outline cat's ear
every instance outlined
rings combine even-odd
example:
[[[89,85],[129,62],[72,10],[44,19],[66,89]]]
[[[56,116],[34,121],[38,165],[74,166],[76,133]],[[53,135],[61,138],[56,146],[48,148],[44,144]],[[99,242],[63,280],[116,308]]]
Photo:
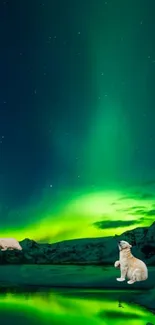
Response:
[[[130,248],[132,248],[132,245],[129,245]]]

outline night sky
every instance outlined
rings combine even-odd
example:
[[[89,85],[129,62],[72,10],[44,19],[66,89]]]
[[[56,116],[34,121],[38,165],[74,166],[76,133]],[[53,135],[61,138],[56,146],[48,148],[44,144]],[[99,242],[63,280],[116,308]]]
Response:
[[[155,218],[155,32],[155,0],[149,0],[35,0],[12,0],[8,1],[0,1],[0,236],[14,236],[19,240],[27,237],[39,241],[54,242],[65,239],[113,235],[135,227],[151,225]]]

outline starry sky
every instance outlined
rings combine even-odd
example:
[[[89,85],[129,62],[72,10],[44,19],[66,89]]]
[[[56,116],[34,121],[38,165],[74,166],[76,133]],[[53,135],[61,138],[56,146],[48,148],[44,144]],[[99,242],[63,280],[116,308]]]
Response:
[[[154,0],[135,0],[117,0],[65,0],[15,0],[0,2],[0,149],[0,236],[14,236],[20,240],[26,237],[42,242],[54,242],[66,239],[113,235],[135,227],[151,225],[155,217],[155,115],[155,49],[154,18],[155,4]]]

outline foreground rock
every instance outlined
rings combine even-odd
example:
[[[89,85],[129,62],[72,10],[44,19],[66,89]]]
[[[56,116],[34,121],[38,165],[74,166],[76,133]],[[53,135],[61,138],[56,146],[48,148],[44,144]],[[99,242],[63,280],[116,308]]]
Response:
[[[111,237],[83,239],[70,240],[61,242],[54,244],[40,244],[30,239],[26,239],[20,242],[23,249],[22,251],[0,251],[0,264],[65,264],[88,265],[113,265],[114,261],[118,258],[118,248],[117,244],[119,240],[123,239],[131,243],[133,247],[132,250],[133,254],[139,258],[145,261],[147,265],[155,265],[155,222],[149,227],[137,228],[131,231],[126,232],[119,236]]]

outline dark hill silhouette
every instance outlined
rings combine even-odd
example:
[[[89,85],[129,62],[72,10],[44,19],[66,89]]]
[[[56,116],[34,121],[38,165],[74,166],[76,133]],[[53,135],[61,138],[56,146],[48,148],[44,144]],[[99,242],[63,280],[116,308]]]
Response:
[[[69,240],[64,241],[53,244],[48,244],[38,243],[30,239],[25,239],[22,241],[20,243],[23,249],[22,251],[12,250],[14,251],[0,251],[0,264],[65,264],[88,265],[113,265],[114,261],[118,258],[118,249],[117,242],[122,239],[128,241],[133,246],[132,251],[136,257],[140,258],[145,261],[147,265],[155,265],[155,222],[149,227],[145,227],[137,228],[133,230],[124,232],[124,233],[118,236],[116,235],[113,237],[91,238],[85,238],[81,239]]]

